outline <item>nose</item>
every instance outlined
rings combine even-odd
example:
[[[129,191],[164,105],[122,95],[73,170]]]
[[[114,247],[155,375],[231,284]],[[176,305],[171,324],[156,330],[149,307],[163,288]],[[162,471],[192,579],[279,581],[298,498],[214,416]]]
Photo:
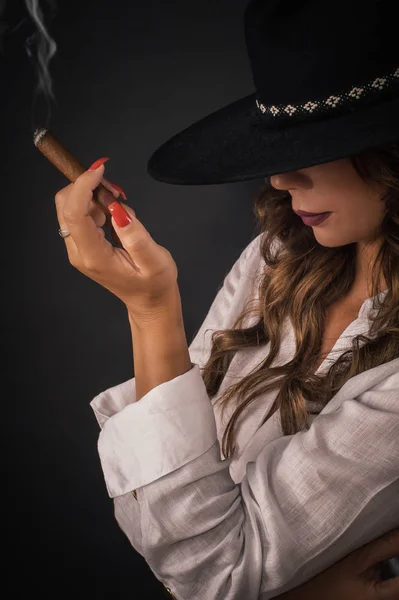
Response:
[[[312,185],[310,178],[304,174],[297,171],[290,172],[281,174],[277,174],[270,177],[270,183],[275,189],[284,190],[292,190],[300,188],[305,189],[309,189]]]

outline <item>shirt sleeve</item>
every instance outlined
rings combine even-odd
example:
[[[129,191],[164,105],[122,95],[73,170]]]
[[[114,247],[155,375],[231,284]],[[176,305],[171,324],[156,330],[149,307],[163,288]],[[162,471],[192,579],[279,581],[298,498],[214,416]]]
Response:
[[[318,415],[308,431],[282,437],[265,444],[255,461],[248,463],[245,477],[236,485],[229,474],[229,460],[221,461],[218,441],[205,452],[179,468],[140,488],[138,494],[141,511],[142,554],[155,576],[172,591],[177,600],[236,600],[240,598],[266,600],[304,583],[354,550],[399,525],[399,359],[395,373],[375,389],[367,390],[360,398],[348,397],[336,411]],[[197,424],[188,416],[180,436],[190,443]],[[204,396],[197,396],[206,413],[208,405]],[[167,416],[173,422],[178,410],[177,405]],[[170,448],[172,453],[176,439],[171,438]],[[123,496],[113,499],[116,504]]]
[[[109,495],[114,498],[142,486],[174,470],[208,450],[217,438],[214,414],[198,367],[205,363],[210,351],[213,330],[229,327],[240,312],[248,295],[254,288],[260,261],[259,248],[260,234],[245,248],[228,273],[189,349],[192,366],[190,371],[153,389],[136,402],[135,377],[129,380],[102,392],[91,401],[91,406],[101,428],[98,444],[100,458]],[[180,432],[187,418],[196,423],[195,440],[185,439],[178,435],[175,443],[170,444],[176,432]],[[175,411],[174,422],[164,420],[163,413]],[[162,452],[166,446],[171,452]]]

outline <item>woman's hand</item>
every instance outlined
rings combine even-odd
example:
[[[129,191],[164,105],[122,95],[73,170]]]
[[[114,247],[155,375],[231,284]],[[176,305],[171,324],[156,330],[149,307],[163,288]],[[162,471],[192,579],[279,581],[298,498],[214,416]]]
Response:
[[[150,320],[158,314],[175,294],[177,286],[178,269],[169,251],[156,243],[142,224],[135,216],[135,212],[129,207],[116,201],[117,208],[124,207],[130,220],[126,227],[118,227],[115,221],[115,212],[112,212],[112,224],[123,245],[122,249],[116,248],[106,240],[103,228],[105,216],[92,200],[95,188],[102,182],[115,195],[119,194],[108,181],[103,180],[104,168],[103,164],[94,171],[87,170],[73,183],[60,190],[55,197],[59,227],[69,229],[70,236],[64,238],[70,263],[81,272],[110,291],[125,303],[131,316],[138,319]]]
[[[287,592],[272,598],[279,600],[399,600],[399,577],[386,580],[381,580],[379,564],[388,559],[399,555],[399,529],[394,529],[353,552],[307,582]]]

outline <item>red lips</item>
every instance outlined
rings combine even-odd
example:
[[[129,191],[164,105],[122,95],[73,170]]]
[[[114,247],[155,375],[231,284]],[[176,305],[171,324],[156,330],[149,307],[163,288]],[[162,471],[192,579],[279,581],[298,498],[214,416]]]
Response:
[[[308,217],[318,216],[323,214],[327,214],[328,211],[318,213],[314,213],[300,210],[294,210],[295,213],[302,217],[303,216]]]

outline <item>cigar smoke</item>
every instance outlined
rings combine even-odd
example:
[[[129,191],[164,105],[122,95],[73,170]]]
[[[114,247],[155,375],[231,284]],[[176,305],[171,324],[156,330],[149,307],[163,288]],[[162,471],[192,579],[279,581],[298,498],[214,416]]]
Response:
[[[52,79],[50,74],[49,65],[57,50],[57,44],[51,36],[46,25],[54,18],[57,9],[56,0],[23,0],[27,13],[23,18],[19,19],[18,23],[11,28],[12,15],[15,8],[12,4],[16,0],[9,0],[9,14],[7,20],[7,0],[0,0],[0,50],[3,54],[3,36],[13,33],[23,25],[23,30],[27,29],[24,45],[28,56],[33,63],[37,74],[37,84],[34,93],[32,111],[33,115],[38,99],[44,100],[46,106],[44,118],[36,119],[32,114],[33,126],[37,120],[48,125],[51,117],[51,102],[55,102]]]
[[[37,28],[37,29],[27,40],[25,46],[29,57],[34,58],[37,51],[38,83],[38,90],[42,92],[48,97],[54,100],[53,87],[49,69],[49,63],[56,53],[57,47],[56,43],[49,33],[45,26],[43,12],[39,4],[39,0],[25,0],[26,7]],[[47,3],[54,15],[56,8],[55,0],[47,0]]]
[[[28,55],[36,65],[38,81],[33,104],[35,104],[40,94],[45,99],[47,106],[47,113],[45,119],[46,126],[48,126],[51,118],[51,101],[55,101],[53,90],[53,84],[49,68],[49,63],[56,53],[57,45],[53,38],[50,35],[45,25],[44,13],[39,4],[39,0],[25,0],[26,7],[36,27],[36,31],[26,40],[25,47]],[[56,9],[56,5],[55,0],[45,0],[49,11],[50,20],[54,16]],[[33,128],[35,124],[35,120],[33,117]]]

